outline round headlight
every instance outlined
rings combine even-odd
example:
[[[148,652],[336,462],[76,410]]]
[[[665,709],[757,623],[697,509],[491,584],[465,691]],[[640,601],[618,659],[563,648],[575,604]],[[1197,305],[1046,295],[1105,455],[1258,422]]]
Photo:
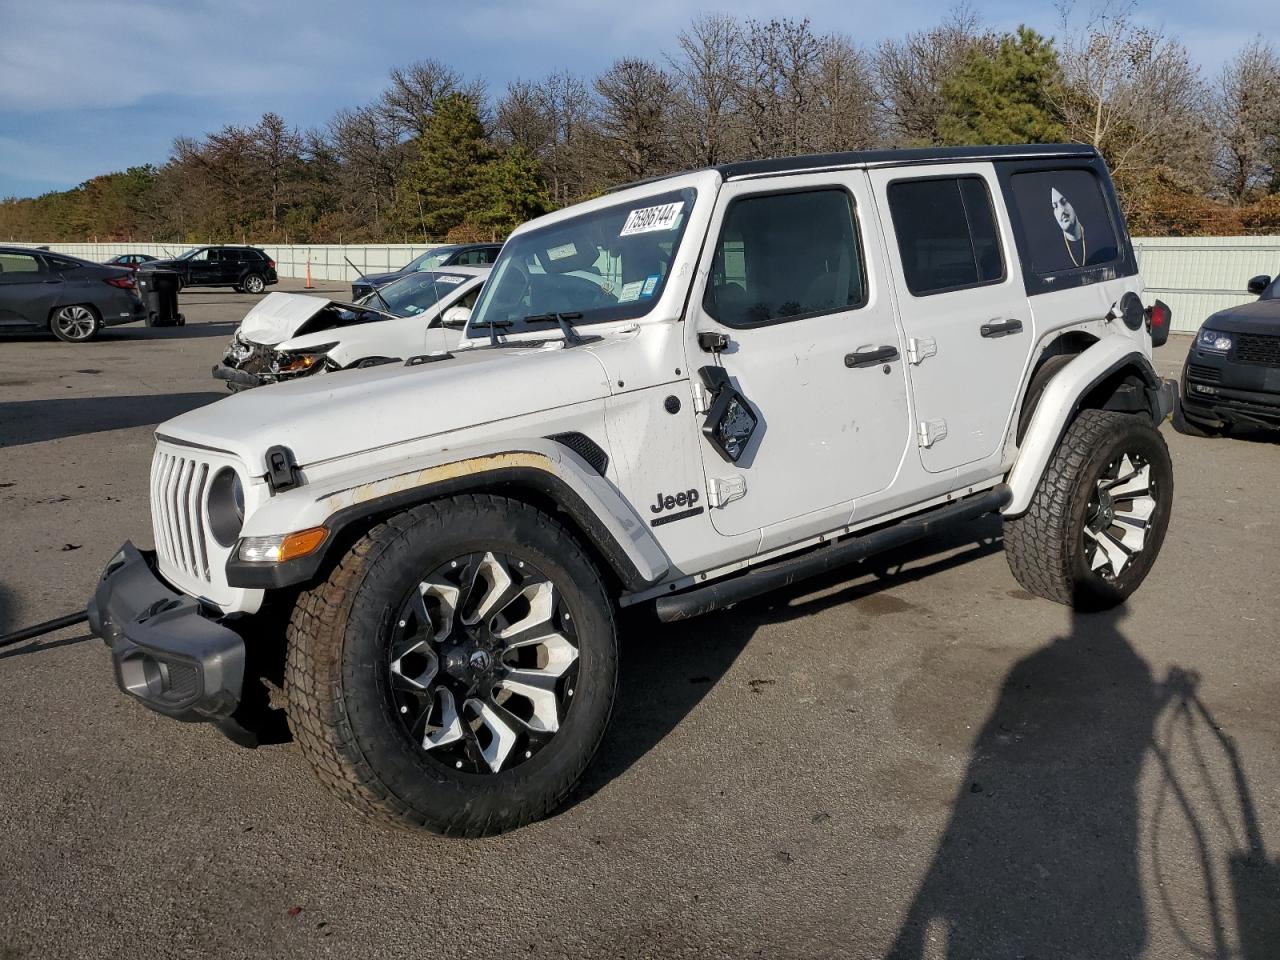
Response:
[[[236,471],[228,467],[224,467],[216,473],[210,485],[206,508],[210,531],[221,546],[228,548],[235,544],[243,527],[245,507],[243,485]]]

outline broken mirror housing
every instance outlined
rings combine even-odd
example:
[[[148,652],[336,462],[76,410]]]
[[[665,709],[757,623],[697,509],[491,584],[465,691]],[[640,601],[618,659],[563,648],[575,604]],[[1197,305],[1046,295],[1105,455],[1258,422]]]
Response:
[[[704,435],[725,460],[731,463],[738,463],[759,423],[758,418],[745,398],[726,381],[720,387],[713,399],[702,429]]]

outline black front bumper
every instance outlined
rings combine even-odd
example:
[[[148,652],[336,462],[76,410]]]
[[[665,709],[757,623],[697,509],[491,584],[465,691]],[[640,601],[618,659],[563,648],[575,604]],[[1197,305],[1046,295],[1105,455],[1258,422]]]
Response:
[[[1241,363],[1231,357],[1202,350],[1193,347],[1184,366],[1181,387],[1181,402],[1184,414],[1194,420],[1219,425],[1238,423],[1280,427],[1280,367],[1257,363]]]
[[[250,372],[233,367],[225,363],[214,364],[211,372],[214,378],[225,381],[233,389],[245,389],[260,386],[267,382],[260,377]]]
[[[212,619],[197,600],[169,588],[154,572],[154,553],[140,551],[127,541],[107,566],[87,609],[90,629],[110,646],[117,686],[153,710],[175,719],[218,722],[230,717],[240,703],[245,673],[245,644],[237,633]]]

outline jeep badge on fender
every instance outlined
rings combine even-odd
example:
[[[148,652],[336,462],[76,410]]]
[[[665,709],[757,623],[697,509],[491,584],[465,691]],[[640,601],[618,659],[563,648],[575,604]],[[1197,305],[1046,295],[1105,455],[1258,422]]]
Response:
[[[1119,605],[1152,571],[1171,513],[1174,477],[1159,427],[1174,397],[1152,368],[1149,324],[1109,321],[1145,290],[1105,164],[1091,146],[1025,145],[854,153],[733,163],[624,187],[519,226],[506,241],[465,325],[432,364],[381,363],[236,394],[161,424],[151,464],[152,553],[126,543],[111,557],[88,608],[91,629],[107,641],[121,691],[164,716],[213,722],[242,743],[264,724],[262,665],[283,660],[285,711],[298,746],[326,786],[363,813],[403,826],[468,837],[517,828],[562,806],[602,743],[618,685],[618,609],[648,603],[663,623],[690,618],[991,513],[1003,516],[1003,544],[1015,577],[1028,592],[1085,610]],[[272,468],[287,443],[289,484]]]

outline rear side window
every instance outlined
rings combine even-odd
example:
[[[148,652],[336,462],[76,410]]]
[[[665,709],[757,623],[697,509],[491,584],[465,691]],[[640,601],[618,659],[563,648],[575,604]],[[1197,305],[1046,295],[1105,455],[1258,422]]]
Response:
[[[711,279],[704,298],[704,310],[724,325],[745,327],[858,308],[866,302],[864,268],[851,195],[841,188],[831,188],[739,198],[729,206],[715,253]]]
[[[1098,177],[1089,169],[1057,169],[1012,174],[1009,182],[1014,199],[1015,215],[1020,229],[1024,263],[1037,275],[1057,274],[1080,268],[1116,263],[1121,257],[1114,224]]]
[[[894,182],[888,188],[888,200],[907,286],[912,295],[921,296],[1001,282],[1006,274],[990,195],[985,183],[979,176]]]

